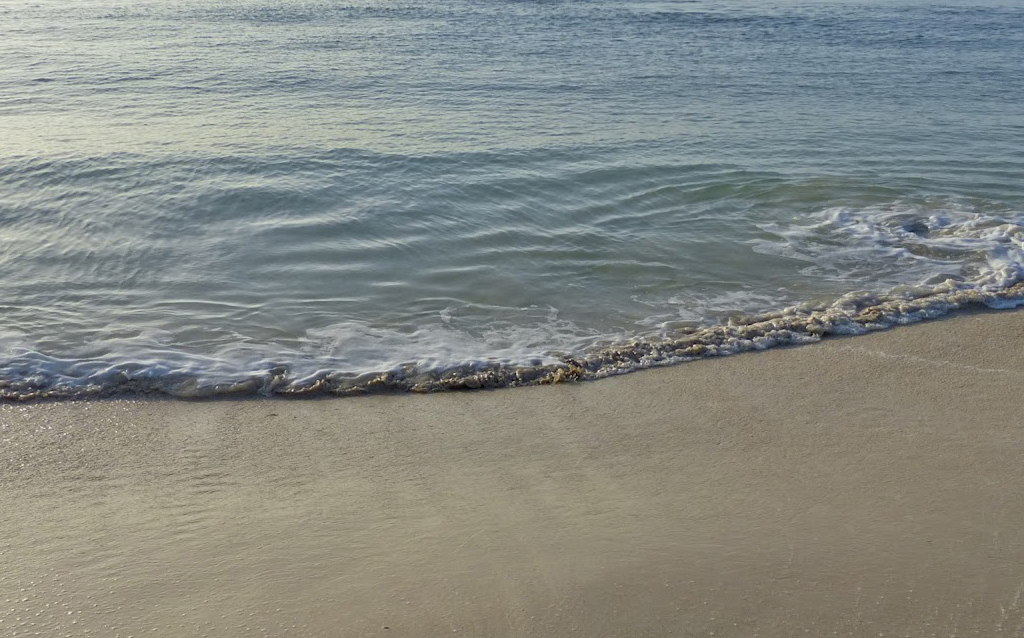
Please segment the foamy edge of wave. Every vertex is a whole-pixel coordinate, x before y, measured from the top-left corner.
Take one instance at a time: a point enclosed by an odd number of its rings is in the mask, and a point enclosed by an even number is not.
[[[490,362],[465,364],[440,371],[422,371],[411,365],[392,370],[365,374],[326,372],[295,379],[283,365],[238,381],[202,384],[194,375],[170,374],[161,378],[132,378],[127,370],[114,370],[101,382],[69,383],[39,375],[16,379],[0,378],[0,400],[73,399],[99,398],[119,395],[158,394],[181,398],[209,398],[221,396],[280,396],[285,397],[346,396],[376,393],[426,393],[457,390],[516,387],[593,380],[643,369],[784,346],[817,342],[828,336],[857,335],[941,317],[959,309],[973,306],[1006,309],[1024,305],[1024,282],[1017,281],[997,290],[975,288],[951,280],[929,289],[918,288],[914,293],[879,295],[851,292],[826,307],[810,308],[800,306],[693,330],[663,339],[639,339],[576,356],[560,355],[556,363],[525,365]]]

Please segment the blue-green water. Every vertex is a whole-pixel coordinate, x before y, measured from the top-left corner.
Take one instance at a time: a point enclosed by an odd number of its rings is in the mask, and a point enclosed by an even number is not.
[[[144,389],[186,396],[219,392],[337,392],[503,385],[599,376],[645,366],[860,331],[937,315],[964,304],[1018,305],[1024,264],[1024,7],[1020,2],[676,1],[668,2],[439,0],[331,2],[0,0],[0,393],[8,397],[75,396]]]

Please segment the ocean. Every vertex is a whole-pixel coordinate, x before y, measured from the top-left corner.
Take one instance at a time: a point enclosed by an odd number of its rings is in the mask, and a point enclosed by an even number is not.
[[[142,0],[0,0],[0,399],[75,398],[141,392],[178,396],[350,394],[511,386],[594,378],[660,365],[891,327],[970,307],[1009,308],[1024,304],[1024,6],[1013,0],[878,1],[327,0]]]

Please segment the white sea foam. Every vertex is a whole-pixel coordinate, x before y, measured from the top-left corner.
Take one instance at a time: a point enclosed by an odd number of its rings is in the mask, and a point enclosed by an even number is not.
[[[982,211],[971,202],[957,199],[939,199],[922,204],[904,202],[861,208],[834,207],[790,224],[770,223],[760,226],[774,238],[753,241],[755,250],[808,261],[806,272],[847,282],[853,286],[861,280],[873,286],[927,285],[949,279],[963,281],[975,289],[996,291],[1014,285],[1024,272],[1024,212],[1010,210]]]

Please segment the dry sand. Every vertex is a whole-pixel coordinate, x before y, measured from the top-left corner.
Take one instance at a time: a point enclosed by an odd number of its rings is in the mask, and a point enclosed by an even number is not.
[[[1024,632],[1024,433],[1020,406],[1024,367],[1024,312],[974,314],[868,336],[695,363],[586,384],[487,392],[314,401],[125,401],[4,405],[0,412],[0,636],[518,636],[1023,636]]]

